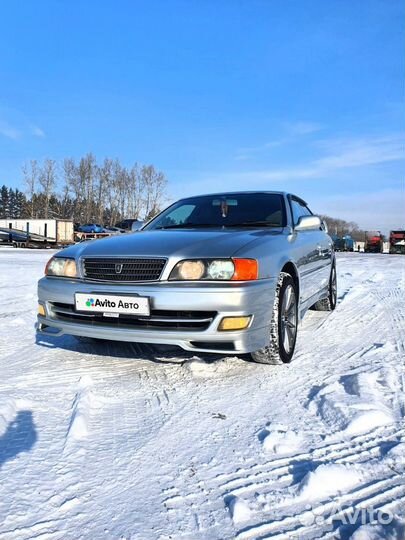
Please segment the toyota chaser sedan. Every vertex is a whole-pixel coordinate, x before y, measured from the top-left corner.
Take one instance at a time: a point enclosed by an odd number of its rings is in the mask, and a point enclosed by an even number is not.
[[[224,353],[249,353],[255,361],[270,364],[289,362],[293,356],[299,322],[309,308],[326,311],[335,309],[337,296],[335,256],[332,242],[321,219],[313,214],[305,201],[294,195],[278,192],[234,192],[190,197],[176,202],[134,233],[78,244],[56,254],[46,265],[45,275],[38,283],[39,308],[37,328],[40,333],[56,335],[69,334],[80,337],[144,343],[177,345],[188,351]]]

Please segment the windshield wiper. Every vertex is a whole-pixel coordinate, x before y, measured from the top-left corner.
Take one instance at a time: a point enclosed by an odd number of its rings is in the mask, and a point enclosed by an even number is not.
[[[184,223],[157,227],[153,230],[180,229],[185,228],[219,228],[242,227],[246,226],[267,227],[281,227],[281,224],[274,223],[267,221],[247,221],[245,222],[228,224],[224,223],[220,224],[206,223]]]
[[[223,225],[204,223],[183,223],[181,224],[169,225],[165,226],[157,227],[153,230],[177,229],[184,228],[196,228],[205,227],[203,228],[210,227],[222,227]]]
[[[230,224],[226,226],[229,227],[238,227],[249,226],[270,227],[283,227],[278,223],[273,223],[268,221],[262,220],[260,221],[245,221],[245,222]]]

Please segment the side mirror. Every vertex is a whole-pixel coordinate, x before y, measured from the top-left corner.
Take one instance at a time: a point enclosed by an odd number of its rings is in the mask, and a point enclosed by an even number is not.
[[[136,232],[140,230],[144,224],[144,221],[137,221],[132,223],[131,230],[132,232]]]
[[[321,219],[317,216],[301,216],[299,219],[298,223],[294,228],[295,231],[303,231],[316,230],[321,228],[322,224],[322,223]]]

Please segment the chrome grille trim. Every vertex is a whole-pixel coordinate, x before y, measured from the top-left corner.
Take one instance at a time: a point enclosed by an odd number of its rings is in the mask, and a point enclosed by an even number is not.
[[[166,258],[116,257],[86,257],[82,259],[82,270],[84,279],[90,281],[96,281],[120,283],[129,283],[155,281],[160,279],[167,260]],[[116,267],[120,267],[118,272]]]

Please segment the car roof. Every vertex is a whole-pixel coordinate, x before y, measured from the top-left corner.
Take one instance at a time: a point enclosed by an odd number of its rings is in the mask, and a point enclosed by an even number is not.
[[[264,190],[248,190],[246,191],[242,190],[240,191],[229,191],[209,193],[200,194],[192,195],[188,197],[184,197],[184,199],[194,198],[195,197],[212,196],[216,196],[221,197],[219,196],[250,194],[255,194],[259,193],[264,194],[272,194],[287,195],[287,193],[282,191]]]

